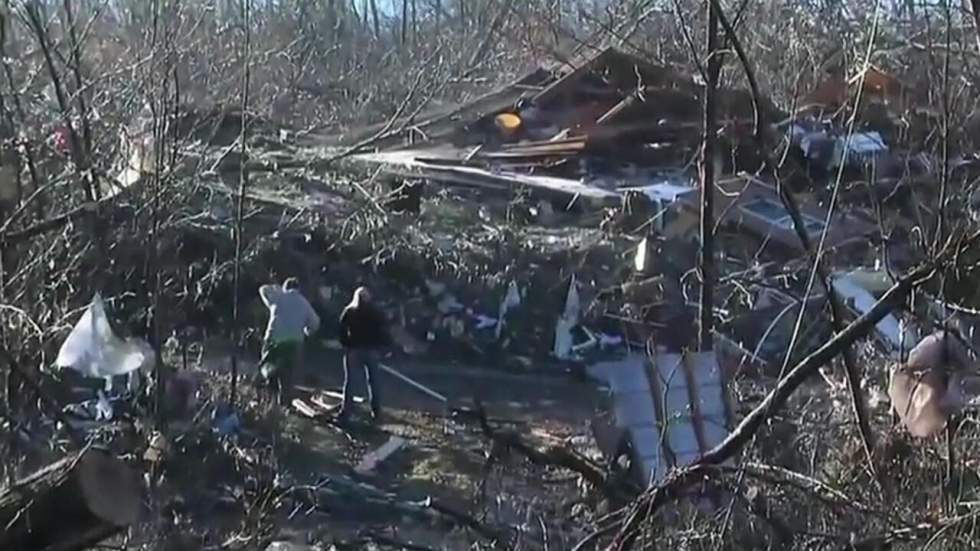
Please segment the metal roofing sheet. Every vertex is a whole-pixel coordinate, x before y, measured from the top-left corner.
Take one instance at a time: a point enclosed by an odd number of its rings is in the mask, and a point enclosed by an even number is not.
[[[725,389],[722,374],[714,353],[689,353],[686,357],[679,354],[657,352],[652,371],[658,379],[652,386],[648,376],[648,357],[641,355],[634,355],[617,362],[603,362],[589,367],[588,372],[593,376],[607,383],[612,391],[614,413],[617,425],[626,429],[631,439],[635,461],[641,477],[659,481],[670,466],[664,450],[666,445],[677,466],[687,465],[696,460],[705,451],[721,442],[727,435],[727,410],[724,399]],[[693,383],[698,400],[697,407],[692,406],[688,386]]]

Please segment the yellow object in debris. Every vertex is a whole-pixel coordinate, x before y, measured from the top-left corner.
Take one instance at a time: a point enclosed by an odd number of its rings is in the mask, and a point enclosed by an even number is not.
[[[521,127],[522,121],[518,115],[511,113],[500,113],[495,118],[495,124],[500,130],[506,134],[513,134]]]

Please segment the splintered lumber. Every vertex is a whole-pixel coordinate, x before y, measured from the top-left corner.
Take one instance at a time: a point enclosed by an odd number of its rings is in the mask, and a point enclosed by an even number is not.
[[[355,472],[361,475],[366,475],[375,470],[377,466],[383,462],[400,449],[407,441],[399,436],[391,436],[383,445],[365,455],[360,462],[355,468]]]
[[[342,393],[329,390],[321,390],[320,393],[327,397],[343,401],[344,397]],[[360,396],[353,396],[352,401],[359,404],[365,401],[364,397]]]
[[[331,413],[338,409],[341,405],[341,403],[334,403],[332,404],[325,401],[323,396],[315,395],[310,397],[309,402],[313,405],[319,408],[327,413]]]
[[[321,414],[315,408],[311,406],[303,400],[299,398],[294,398],[291,403],[292,407],[298,412],[304,416],[312,419],[317,417]]]
[[[123,462],[107,452],[94,448],[64,458],[39,470],[22,480],[0,490],[0,549],[6,550],[69,551],[86,549],[115,534],[138,520],[142,505],[141,485],[138,476]]]

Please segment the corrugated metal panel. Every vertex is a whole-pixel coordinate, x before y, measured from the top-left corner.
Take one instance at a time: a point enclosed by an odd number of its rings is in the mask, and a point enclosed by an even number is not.
[[[658,401],[664,410],[659,413],[661,423],[665,426],[666,441],[661,443],[669,451],[673,461],[673,466],[686,464],[697,457],[700,451],[696,433],[691,422],[691,407],[687,380],[683,363],[684,359],[682,355],[658,351],[654,359],[655,367],[654,372],[658,379],[654,389],[658,393]]]
[[[639,470],[637,474],[643,484],[659,481],[665,472],[665,463],[660,443],[660,430],[656,427],[635,427],[630,432],[631,440],[635,456],[634,460],[638,463]]]
[[[700,412],[704,449],[704,453],[719,444],[728,434],[728,413],[725,400],[726,391],[721,371],[715,352],[697,352],[688,354],[690,371],[698,380],[697,393],[697,408]]]
[[[653,399],[648,389],[647,391],[614,394],[614,410],[618,425],[624,427],[655,425],[657,421]]]
[[[727,410],[724,400],[725,388],[715,353],[690,353],[685,356],[658,352],[650,373],[657,379],[651,382],[648,373],[649,362],[646,356],[634,355],[617,362],[604,362],[590,366],[589,373],[609,386],[612,394],[616,425],[625,428],[631,441],[638,475],[643,483],[660,481],[670,467],[687,465],[698,459],[703,452],[721,442],[727,434]],[[698,399],[694,404],[691,400],[692,395]]]
[[[589,367],[590,374],[608,384],[613,395],[613,407],[616,425],[625,428],[632,444],[638,477],[644,482],[660,479],[664,472],[664,466],[655,406],[646,367],[648,362],[644,355],[634,355],[617,362],[603,362]]]

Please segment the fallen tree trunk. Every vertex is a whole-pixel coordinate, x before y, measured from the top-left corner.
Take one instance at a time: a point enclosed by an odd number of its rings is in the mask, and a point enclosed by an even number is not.
[[[0,490],[0,550],[72,551],[85,549],[117,533],[138,520],[142,502],[139,479],[133,471],[120,460],[104,451],[88,449],[62,459],[43,468],[20,481]]]

